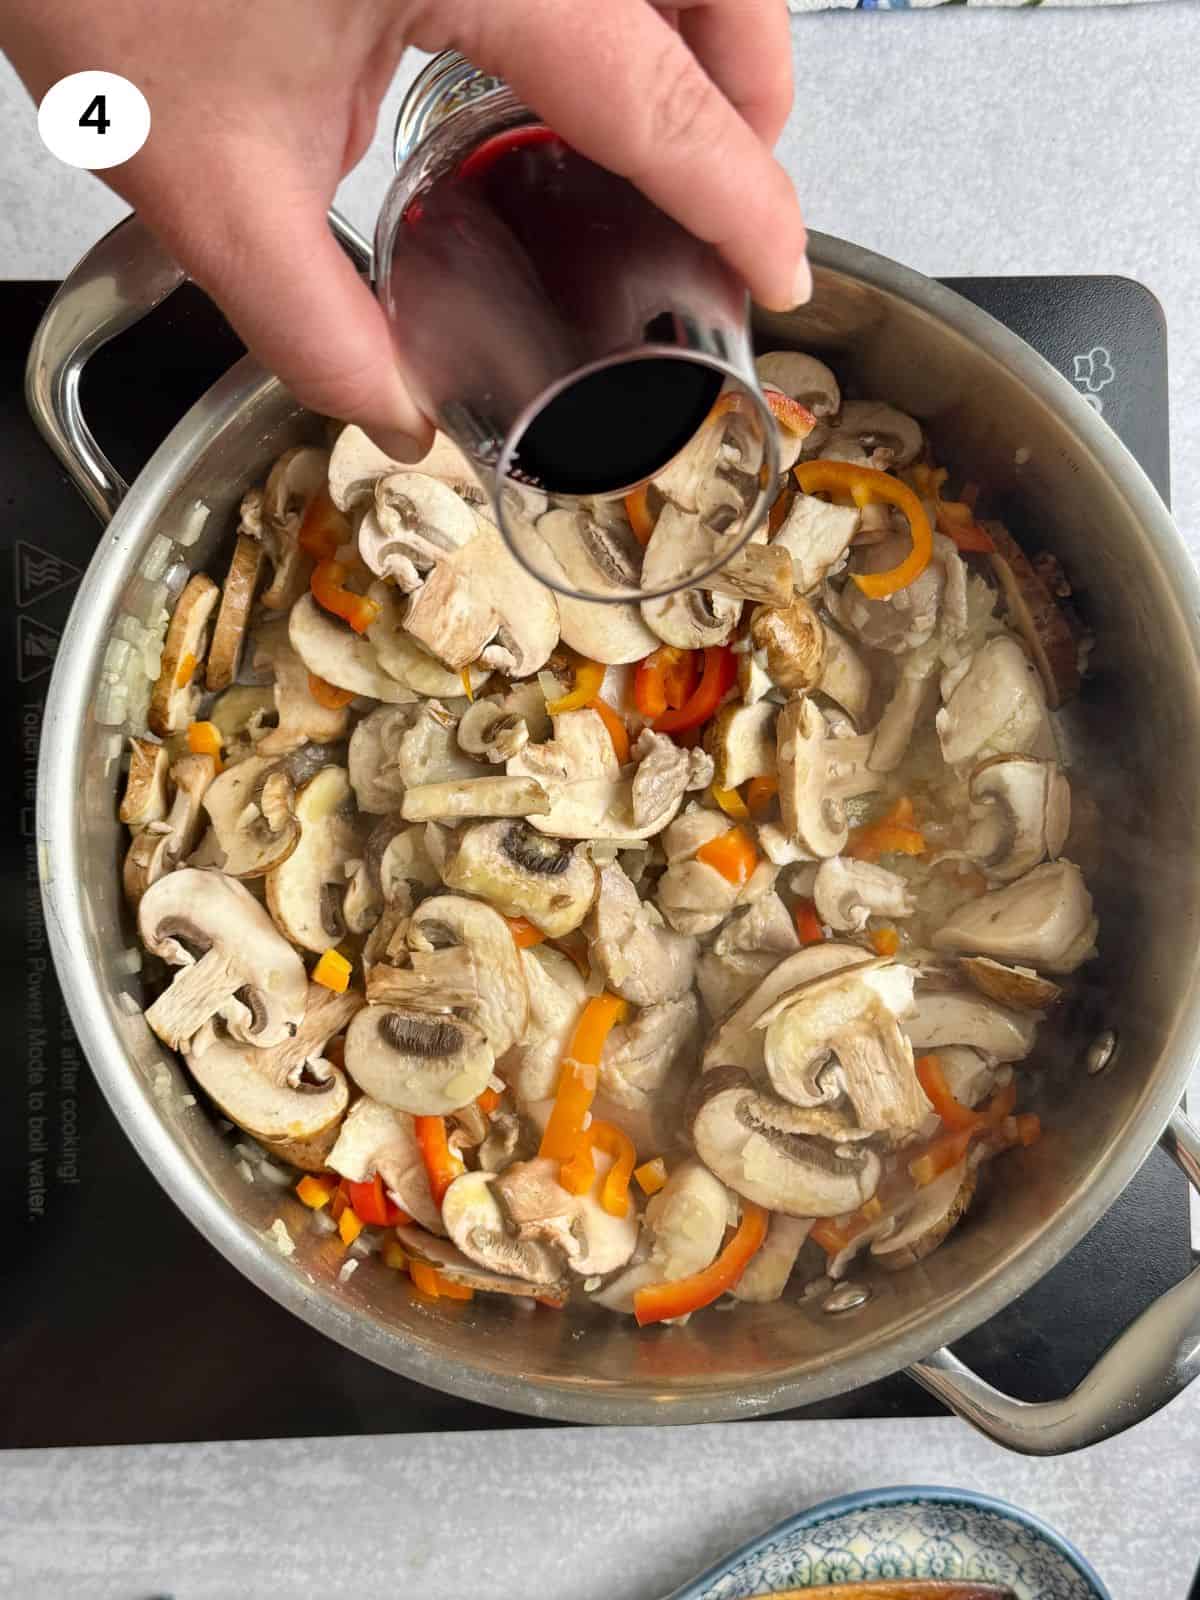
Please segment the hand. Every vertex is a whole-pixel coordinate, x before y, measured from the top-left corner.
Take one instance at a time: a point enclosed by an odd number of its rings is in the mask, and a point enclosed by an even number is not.
[[[8,0],[0,20],[0,42],[35,98],[66,73],[92,68],[124,73],[144,91],[153,111],[151,138],[132,160],[103,174],[222,308],[252,352],[312,409],[363,424],[394,452],[413,458],[426,447],[431,429],[405,389],[382,312],[332,237],[324,219],[339,181],[363,156],[373,137],[379,106],[407,44],[433,51],[453,46],[507,83],[563,138],[593,160],[626,176],[691,231],[715,244],[765,305],[784,309],[809,295],[804,229],[792,183],[770,153],[791,105],[790,38],[784,0],[680,0],[670,8],[638,0],[247,0]]]

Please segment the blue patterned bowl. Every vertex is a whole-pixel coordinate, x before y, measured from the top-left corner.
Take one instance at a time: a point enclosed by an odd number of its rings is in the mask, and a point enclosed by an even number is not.
[[[673,1600],[746,1600],[750,1596],[831,1583],[893,1578],[981,1579],[1007,1584],[1021,1600],[1112,1600],[1096,1572],[1068,1542],[1034,1515],[995,1499],[958,1490],[912,1486],[864,1492],[828,1501],[790,1519],[746,1545],[677,1593]]]

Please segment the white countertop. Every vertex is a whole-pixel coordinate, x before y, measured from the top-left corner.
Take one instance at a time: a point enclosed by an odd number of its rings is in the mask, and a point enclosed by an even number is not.
[[[1200,1394],[1190,1395],[1126,1437],[1064,1461],[1028,1461],[1005,1454],[956,1421],[742,1424],[686,1430],[583,1430],[11,1453],[0,1459],[0,1593],[28,1600],[136,1600],[247,1596],[418,1594],[425,1600],[484,1592],[498,1600],[535,1594],[581,1600],[654,1600],[745,1538],[825,1496],[886,1483],[921,1482],[976,1488],[1033,1508],[1081,1546],[1120,1600],[1177,1600],[1200,1559],[1200,1503],[1193,1488],[1200,1447]],[[782,147],[814,227],[855,240],[931,274],[1122,273],[1148,284],[1164,305],[1170,341],[1174,511],[1194,551],[1200,546],[1200,350],[1195,62],[1200,61],[1200,6],[1165,4],[1124,9],[812,15],[794,22],[798,105]],[[0,62],[0,277],[59,277],[124,208],[91,179],[58,166],[39,144],[31,108]],[[388,134],[399,85],[369,156],[343,187],[342,208],[368,230],[390,171]]]

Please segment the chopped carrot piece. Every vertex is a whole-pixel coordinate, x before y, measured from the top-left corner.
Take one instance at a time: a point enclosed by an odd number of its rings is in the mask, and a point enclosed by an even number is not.
[[[723,789],[714,784],[710,787],[710,795],[724,813],[736,821],[749,820],[751,812],[736,788],[732,789]]]
[[[598,697],[589,702],[588,709],[596,711],[604,723],[610,738],[619,765],[623,766],[630,760],[630,738],[624,722],[615,709]]]
[[[191,681],[198,664],[196,656],[191,652],[186,652],[180,661],[175,680],[175,686],[179,688],[187,686]]]
[[[807,898],[797,901],[794,911],[794,917],[798,936],[802,945],[809,945],[822,942],[825,936],[813,902]]]
[[[892,956],[897,952],[900,942],[898,931],[894,927],[886,926],[873,930],[870,934],[870,942],[878,955],[884,957]]]
[[[310,1174],[302,1178],[295,1187],[295,1192],[302,1202],[311,1209],[317,1210],[327,1205],[336,1191],[336,1185],[332,1179]]]
[[[310,695],[325,709],[338,710],[349,704],[354,698],[354,691],[339,688],[316,674],[308,672],[307,682]]]
[[[336,949],[330,948],[323,953],[313,969],[311,976],[313,982],[336,993],[343,993],[347,990],[352,969],[352,963],[339,953]]]
[[[505,917],[505,920],[508,925],[514,941],[519,949],[534,947],[545,939],[545,935],[524,917]]]
[[[338,1220],[338,1230],[344,1245],[348,1247],[356,1239],[365,1225],[349,1204],[342,1212]]]
[[[648,1161],[635,1169],[634,1176],[639,1185],[647,1196],[651,1196],[658,1192],[666,1185],[667,1173],[664,1159],[660,1156]]]
[[[708,842],[695,852],[695,858],[714,868],[728,882],[739,887],[744,885],[752,875],[758,863],[757,849],[750,837],[739,827],[734,827],[722,835]]]

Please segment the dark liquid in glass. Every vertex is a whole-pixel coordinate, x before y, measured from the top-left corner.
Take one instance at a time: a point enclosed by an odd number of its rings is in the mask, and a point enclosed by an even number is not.
[[[498,453],[507,421],[521,413],[564,372],[645,341],[673,343],[676,317],[662,299],[661,283],[686,274],[697,243],[655,209],[631,184],[580,156],[543,126],[517,128],[488,140],[409,202],[393,248],[392,283],[400,307],[404,358],[436,391],[426,397],[439,415],[476,435],[482,454]],[[533,415],[521,437],[513,473],[555,494],[602,494],[639,482],[665,465],[696,434],[723,385],[719,373],[684,358],[650,357],[613,362],[572,382]],[[458,361],[438,394],[436,341],[450,337],[451,329]]]

